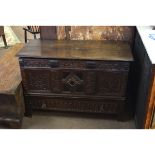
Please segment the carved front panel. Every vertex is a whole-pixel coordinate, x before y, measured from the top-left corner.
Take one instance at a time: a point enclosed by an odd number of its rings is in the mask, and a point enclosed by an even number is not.
[[[119,113],[121,106],[123,106],[125,102],[123,101],[125,100],[113,100],[105,99],[101,100],[95,99],[97,100],[87,99],[81,99],[61,98],[55,98],[43,97],[35,96],[37,97],[32,97],[28,96],[26,101],[28,102],[25,104],[30,104],[32,105],[32,109],[49,110],[69,111],[78,112],[87,112],[100,113],[111,114],[115,114]]]
[[[84,75],[83,71],[70,69],[64,69],[66,70],[61,70],[62,78],[61,77],[60,85],[62,85],[62,93],[65,94],[77,94],[75,95],[79,94],[79,95],[84,93],[84,88],[83,90],[84,84]]]
[[[51,81],[53,93],[69,94],[82,95],[90,95],[109,96],[125,96],[126,94],[126,89],[128,78],[128,72],[111,72],[100,70],[93,70],[89,69],[81,70],[76,70],[70,69],[58,70],[54,69],[56,70],[51,70],[52,75],[51,78],[52,81]]]
[[[127,62],[104,61],[100,61],[68,60],[62,60],[42,59],[44,60],[38,59],[34,59],[34,61],[29,61],[31,60],[26,58],[23,62],[25,67],[21,66],[23,83],[25,90],[29,93],[36,93],[40,92],[62,94],[85,95],[108,96],[125,96],[126,92],[126,88],[128,79],[129,63]],[[37,68],[36,66],[40,61],[40,64]],[[48,67],[44,67],[48,64]],[[45,60],[47,61],[45,64]]]
[[[97,89],[97,94],[103,95],[106,96],[125,96],[126,94],[126,89],[128,78],[128,72],[108,72],[100,71],[102,72],[98,72],[97,81],[97,85],[96,83]]]
[[[52,93],[69,94],[81,95],[90,94],[95,94],[96,84],[96,75],[95,71],[88,70],[66,69],[62,70],[56,69],[52,69],[51,72],[51,82],[52,88],[51,86]]]
[[[50,71],[46,69],[43,70],[39,69],[25,69],[23,70],[22,71],[22,80],[24,88],[25,91],[29,93],[30,92],[51,92],[50,87],[51,87],[50,84]]]

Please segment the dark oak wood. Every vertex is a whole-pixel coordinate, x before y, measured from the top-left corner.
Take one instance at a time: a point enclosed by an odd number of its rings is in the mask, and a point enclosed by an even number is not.
[[[125,61],[133,61],[133,57],[132,56],[130,47],[128,43],[126,42],[122,42],[116,41],[118,42],[112,41],[76,41],[70,40],[66,41],[62,40],[49,41],[45,40],[33,40],[22,49],[18,55],[20,57],[24,57],[43,58],[64,59],[76,59],[95,60],[106,60]]]
[[[34,109],[67,111],[111,114],[115,114],[118,118],[122,120],[126,114],[126,107],[129,103],[127,98],[128,90],[128,86],[130,66],[133,60],[129,44],[121,42],[99,41],[46,41],[34,40],[25,46],[18,54],[21,71],[23,87],[25,96],[26,110],[26,115],[31,115]]]

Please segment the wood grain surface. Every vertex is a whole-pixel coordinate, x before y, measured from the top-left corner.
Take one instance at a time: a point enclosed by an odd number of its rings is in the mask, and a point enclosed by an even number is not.
[[[132,56],[130,47],[128,43],[119,41],[78,41],[66,40],[52,41],[43,40],[45,41],[37,40],[32,40],[22,49],[21,49],[17,56],[22,57],[50,58],[67,59],[79,59],[98,60],[109,60],[128,61],[133,61],[133,57]]]
[[[7,94],[13,93],[21,82],[21,77],[19,65],[18,58],[16,57],[15,56],[18,51],[23,47],[23,44],[19,43],[21,44],[16,44],[16,45],[9,49],[8,50],[10,51],[6,51],[6,52],[0,59],[0,93],[3,94],[3,93],[5,94],[9,93]]]

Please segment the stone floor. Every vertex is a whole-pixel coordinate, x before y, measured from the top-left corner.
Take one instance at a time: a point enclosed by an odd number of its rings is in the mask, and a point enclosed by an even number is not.
[[[53,112],[47,113],[43,112],[39,113],[37,111],[32,117],[32,118],[25,117],[23,121],[23,125],[22,128],[25,129],[135,129],[134,121],[132,120],[126,122],[122,122],[115,120],[108,118],[110,119],[105,119],[104,117],[98,116],[93,115],[93,114],[89,115],[77,113],[78,114],[71,113],[57,112]]]

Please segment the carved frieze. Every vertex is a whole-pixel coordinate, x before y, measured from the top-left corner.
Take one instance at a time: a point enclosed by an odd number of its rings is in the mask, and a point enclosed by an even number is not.
[[[93,100],[75,99],[68,99],[54,98],[50,98],[32,97],[27,97],[27,103],[25,104],[30,104],[29,102],[33,103],[32,104],[32,108],[34,109],[51,110],[69,111],[82,112],[87,112],[111,114],[117,114],[119,110],[119,102],[116,100],[111,101],[107,100],[97,100],[94,102]],[[124,101],[121,103],[124,104]]]
[[[120,62],[114,61],[116,62],[110,61],[95,61],[77,60],[53,60],[57,63],[53,66],[52,64],[51,66],[51,60],[52,62],[54,61],[51,59],[30,59],[26,58],[23,60],[24,59],[20,59],[20,64],[21,68],[29,68],[33,67],[40,68],[51,68],[70,69],[89,69],[88,64],[90,62],[95,64],[95,68],[90,68],[93,69],[97,70],[99,69],[109,71],[128,71],[130,66],[128,62]]]
[[[48,60],[44,59],[32,59],[26,58],[28,59],[19,59],[20,66],[23,67],[50,67],[50,64]]]

